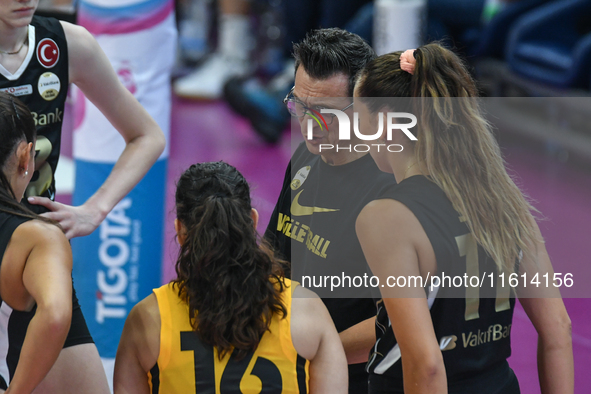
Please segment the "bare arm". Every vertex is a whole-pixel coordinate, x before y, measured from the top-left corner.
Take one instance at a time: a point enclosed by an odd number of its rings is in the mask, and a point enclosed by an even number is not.
[[[538,371],[541,390],[542,394],[551,394],[560,393],[568,394],[574,392],[574,369],[571,330],[571,322],[558,289],[552,286],[548,288],[529,287],[518,292],[520,302],[535,328],[538,334]],[[541,240],[535,244],[535,256],[525,257],[521,265],[521,271],[528,271],[528,277],[533,277],[537,271],[542,275],[549,272],[549,277],[553,278],[553,269],[544,244]],[[536,224],[537,236],[542,239],[539,229]]]
[[[52,210],[45,215],[58,221],[65,230],[68,238],[87,235],[96,229],[116,204],[141,180],[163,151],[165,144],[165,138],[159,126],[127,89],[120,82],[108,59],[96,41],[86,29],[61,21],[68,44],[70,82],[76,84],[86,96],[105,116],[119,132],[126,142],[126,147],[117,161],[110,175],[96,193],[81,206],[75,207],[66,206],[41,197],[35,197],[29,202],[43,205]]]
[[[333,322],[324,304],[313,292],[298,286],[294,291],[292,301],[291,331],[293,344],[299,355],[310,361],[310,394],[330,393],[335,394],[344,394],[348,392],[348,373],[346,359],[342,345]]]
[[[371,317],[339,333],[347,359],[348,364],[355,364],[365,362],[368,360],[369,353],[376,340],[375,331],[375,317]]]
[[[447,384],[443,358],[435,334],[423,288],[412,288],[382,287],[381,291],[385,306],[398,344],[400,348],[405,393],[447,393]],[[386,283],[387,276],[417,276],[422,274],[419,265],[419,245],[424,245],[428,240],[418,220],[403,204],[393,200],[377,200],[367,205],[360,214],[356,223],[356,231],[369,265],[373,273],[380,278],[380,283]]]
[[[60,229],[55,226],[32,220],[19,226],[13,235],[14,247],[30,250],[22,274],[22,283],[37,305],[37,309],[33,318],[29,324],[16,370],[7,392],[11,394],[32,392],[47,374],[55,362],[62,348],[70,326],[72,310],[72,288],[71,275],[72,261],[70,245]],[[33,242],[32,248],[26,246]]]
[[[157,363],[160,346],[160,317],[156,296],[151,294],[132,309],[125,323],[116,356],[114,378],[114,394],[149,394],[149,388],[147,372]]]

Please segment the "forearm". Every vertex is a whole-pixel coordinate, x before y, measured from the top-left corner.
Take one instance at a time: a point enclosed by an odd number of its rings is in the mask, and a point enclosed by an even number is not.
[[[85,205],[94,211],[100,223],[106,216],[124,196],[128,194],[146,174],[159,157],[163,150],[164,146],[164,137],[158,128],[151,133],[140,136],[128,142],[124,150],[112,169],[111,173],[100,188],[86,201]]]
[[[372,317],[361,322],[339,333],[340,338],[346,355],[348,364],[355,364],[365,362],[367,361],[370,350],[375,343],[375,317]]]
[[[39,307],[29,325],[16,370],[14,376],[6,393],[10,394],[31,393],[45,377],[57,359],[62,348],[69,329],[71,318],[71,308],[65,311],[52,313]]]
[[[89,101],[95,105],[126,142],[126,147],[116,163],[110,175],[102,186],[83,206],[92,213],[92,221],[94,225],[101,221],[112,208],[134,187],[154,163],[165,147],[165,138],[158,124],[127,89],[122,85],[109,60],[96,41],[85,28],[62,22],[68,45],[68,57],[70,82],[77,85]]]
[[[558,343],[545,344],[540,338],[538,342],[538,372],[541,391],[542,394],[553,394],[557,393],[564,394],[574,393],[574,371],[571,335],[567,335],[562,341],[558,340]]]

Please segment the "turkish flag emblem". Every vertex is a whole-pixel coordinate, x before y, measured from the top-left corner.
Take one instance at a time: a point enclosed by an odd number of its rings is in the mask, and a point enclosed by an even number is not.
[[[38,43],[36,52],[37,58],[39,62],[43,67],[48,68],[55,66],[59,59],[59,48],[57,44],[53,40],[48,38],[44,38]]]

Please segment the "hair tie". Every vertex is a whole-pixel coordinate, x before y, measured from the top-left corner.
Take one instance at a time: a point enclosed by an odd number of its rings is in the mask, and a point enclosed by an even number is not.
[[[405,51],[400,55],[400,67],[402,70],[407,72],[412,75],[414,74],[415,64],[416,66],[416,60],[414,56],[415,49],[409,49]]]

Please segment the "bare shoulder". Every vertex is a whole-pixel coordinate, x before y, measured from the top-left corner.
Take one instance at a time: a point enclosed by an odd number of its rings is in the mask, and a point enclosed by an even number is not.
[[[145,330],[150,330],[156,326],[157,326],[159,332],[160,324],[160,312],[159,312],[157,299],[154,293],[152,293],[134,306],[130,312],[127,319],[131,325],[138,329]]]
[[[47,250],[62,251],[69,251],[69,245],[65,236],[58,227],[39,220],[30,220],[20,224],[13,232],[1,261],[11,262],[11,264],[2,264],[2,272],[13,278],[19,277],[22,273],[22,267],[29,261],[36,261],[34,256],[47,255]]]
[[[360,240],[367,239],[379,240],[385,237],[403,240],[413,236],[414,232],[423,230],[418,220],[409,208],[401,202],[391,199],[378,199],[370,202],[362,209],[356,220],[356,231]]]
[[[70,47],[70,44],[79,44],[89,40],[94,40],[93,36],[84,27],[67,22],[63,21],[59,21],[64,31],[65,36],[68,43],[68,47]]]
[[[334,325],[322,300],[313,292],[298,285],[293,291],[292,298],[292,313],[290,325],[291,330],[292,342],[298,354],[311,361],[316,355],[322,339],[330,329],[334,330]]]
[[[56,283],[64,283],[70,279],[70,273],[72,264],[71,249],[68,241],[59,227],[36,219],[25,222],[19,225],[12,234],[7,248],[2,258],[3,263],[1,267],[2,275],[0,279],[3,296],[6,302],[12,302],[11,307],[25,308],[23,302],[29,295],[25,296],[25,292],[35,297],[32,292],[41,289],[45,285],[51,286]],[[50,271],[51,277],[46,276]],[[57,282],[61,280],[65,282]]]
[[[127,317],[119,343],[116,357],[113,380],[115,393],[145,393],[149,392],[147,374],[157,362],[160,349],[160,320],[156,296],[152,293],[134,306]]]
[[[58,226],[36,219],[25,222],[17,227],[12,236],[12,241],[33,246],[37,245],[60,246],[69,245],[66,237],[62,230]]]
[[[357,219],[357,224],[366,225],[372,225],[384,223],[388,223],[410,220],[415,217],[414,216],[411,211],[402,203],[393,199],[378,199],[370,202],[362,209]]]
[[[310,290],[305,288],[298,284],[293,290],[292,299],[315,299],[319,300],[319,299],[318,295],[314,292]]]
[[[317,294],[310,290],[299,285],[293,289],[292,298],[292,326],[308,320],[313,323],[315,316],[321,316],[326,309],[322,301]]]
[[[71,83],[79,84],[86,74],[93,71],[92,67],[94,62],[101,56],[102,52],[99,45],[95,39],[84,27],[71,24],[71,23],[60,21],[64,31],[67,43],[68,51],[68,60],[70,79]]]
[[[429,272],[433,273],[436,269],[436,259],[431,243],[422,225],[412,211],[405,205],[397,200],[389,199],[374,200],[364,207],[356,220],[356,232],[369,266],[374,274],[385,281],[387,277],[392,276],[419,275],[426,276]],[[410,297],[409,289],[393,287],[380,288],[383,297]],[[419,296],[422,289],[412,289]]]
[[[128,351],[135,355],[144,371],[148,371],[153,367],[157,360],[160,349],[160,331],[161,327],[160,314],[157,301],[156,296],[152,293],[133,307],[126,320],[119,347],[119,352],[124,351]]]

